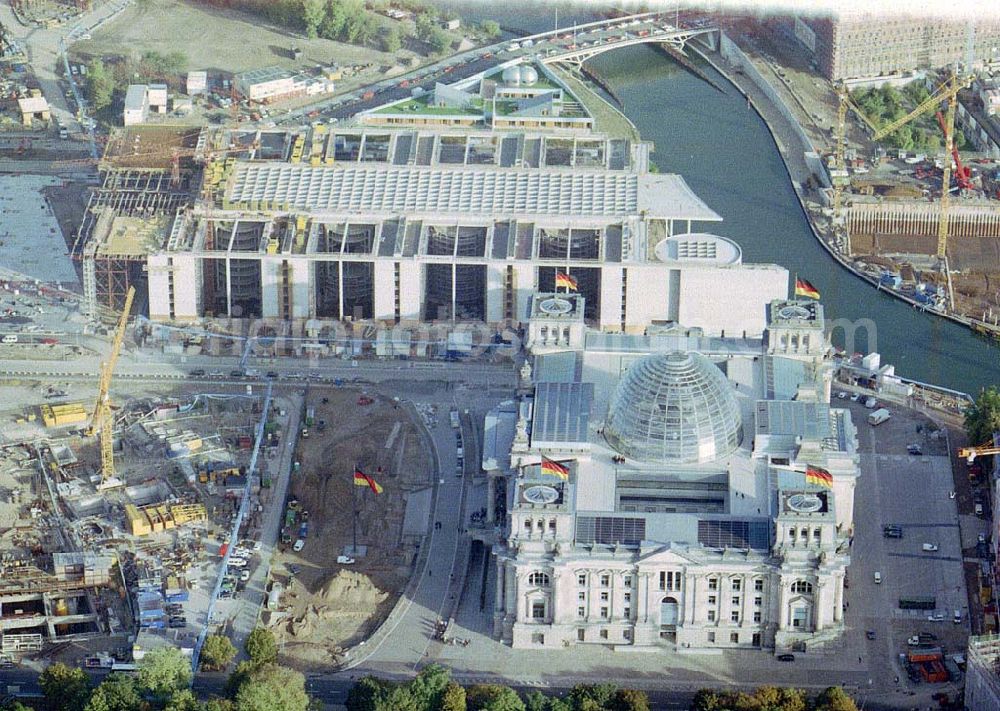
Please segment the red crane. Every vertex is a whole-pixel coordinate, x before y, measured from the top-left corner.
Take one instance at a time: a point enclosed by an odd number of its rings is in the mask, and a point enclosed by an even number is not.
[[[955,177],[959,188],[964,189],[972,189],[971,179],[971,175],[970,169],[962,164],[957,148],[953,144],[952,149],[952,157],[956,166]],[[947,137],[947,132],[944,119],[940,111],[936,111],[936,115],[939,125]],[[943,186],[943,190],[950,188],[950,186]]]

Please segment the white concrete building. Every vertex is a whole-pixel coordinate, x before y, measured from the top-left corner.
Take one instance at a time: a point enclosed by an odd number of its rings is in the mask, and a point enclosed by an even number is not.
[[[292,73],[277,67],[268,67],[238,74],[235,78],[237,89],[241,95],[251,101],[265,103],[289,97],[304,92],[304,84],[298,83]]]
[[[486,530],[495,525],[494,633],[513,647],[555,647],[591,643],[621,647],[670,648],[762,647],[780,650],[823,645],[843,633],[844,582],[852,533],[855,482],[859,474],[856,435],[849,411],[830,408],[830,365],[821,304],[780,299],[746,318],[747,337],[706,337],[719,331],[712,314],[692,313],[692,319],[668,327],[650,326],[643,335],[601,333],[583,326],[581,296],[541,292],[534,296],[527,331],[533,366],[522,369],[522,398],[499,408],[486,419],[483,466],[490,478]],[[806,467],[817,468],[827,487],[807,478]],[[550,461],[565,469],[565,478],[544,471]]]
[[[168,101],[168,88],[166,84],[150,84],[147,88],[147,102],[150,110],[161,114],[166,113]]]
[[[198,95],[205,93],[207,86],[207,71],[192,71],[187,74],[186,83],[186,93],[190,96]]]
[[[149,102],[148,98],[147,85],[129,85],[126,92],[123,116],[123,122],[125,126],[140,124],[146,120],[149,109]]]

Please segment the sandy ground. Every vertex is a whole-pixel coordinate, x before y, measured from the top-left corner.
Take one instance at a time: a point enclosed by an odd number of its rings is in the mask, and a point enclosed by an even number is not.
[[[310,532],[303,551],[296,553],[289,548],[275,559],[275,577],[288,586],[282,605],[284,614],[271,616],[287,664],[306,667],[335,661],[340,648],[351,645],[368,635],[388,614],[408,578],[416,547],[401,540],[406,493],[427,485],[432,460],[407,411],[390,400],[378,398],[370,405],[358,405],[359,392],[345,389],[308,396],[308,405],[315,408],[316,421],[308,439],[300,440],[298,459],[301,463],[300,473],[293,476],[291,491],[309,513]],[[336,564],[336,559],[352,542],[353,496],[358,503],[358,547],[367,547],[366,555],[349,568]],[[354,464],[377,479],[384,489],[381,495],[352,484]],[[300,569],[295,576],[288,576],[288,565]],[[320,419],[327,423],[324,433],[317,431]]]

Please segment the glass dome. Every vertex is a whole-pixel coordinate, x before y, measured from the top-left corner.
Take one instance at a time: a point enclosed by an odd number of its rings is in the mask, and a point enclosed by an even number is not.
[[[673,352],[647,356],[633,363],[621,380],[612,396],[605,427],[605,435],[610,444],[625,456],[642,461],[670,463],[702,463],[721,459],[738,448],[742,435],[740,410],[733,387],[719,368],[706,357],[697,353]]]

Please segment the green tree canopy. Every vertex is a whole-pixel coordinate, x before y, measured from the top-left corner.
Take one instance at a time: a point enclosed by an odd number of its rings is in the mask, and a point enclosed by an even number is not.
[[[821,692],[817,698],[815,708],[816,711],[857,711],[857,707],[853,699],[840,687],[830,687]]]
[[[449,682],[444,691],[441,698],[440,711],[467,711],[466,693],[465,688],[454,682]]]
[[[228,637],[224,635],[209,635],[204,642],[200,658],[201,667],[205,670],[221,670],[226,668],[238,652]]]
[[[123,674],[113,672],[106,677],[94,691],[85,707],[85,711],[136,711],[143,708],[143,702],[133,678]]]
[[[103,63],[99,58],[95,58],[88,66],[87,84],[86,91],[88,99],[95,111],[100,111],[111,105],[114,89],[114,79]]]
[[[276,641],[273,632],[267,628],[257,627],[249,634],[245,643],[245,650],[251,661],[256,665],[272,663],[276,661],[278,650]]]
[[[648,697],[646,693],[642,691],[634,689],[618,689],[613,695],[610,701],[605,708],[609,711],[650,711],[650,706]]]
[[[309,698],[305,690],[305,678],[300,672],[271,663],[265,663],[252,671],[239,686],[234,697],[236,711],[306,711],[309,706]]]
[[[50,709],[54,711],[80,711],[87,702],[90,694],[90,686],[89,679],[83,669],[70,667],[62,663],[55,663],[47,667],[39,676],[38,681]]]
[[[994,432],[1000,431],[1000,391],[995,385],[983,390],[971,405],[965,410],[965,428],[972,447],[992,442],[992,437]]]
[[[401,49],[403,41],[399,28],[395,25],[384,25],[380,32],[380,40],[382,50],[389,53],[396,53]]]
[[[432,664],[421,670],[417,677],[408,685],[411,695],[421,709],[438,709],[441,705],[444,694],[451,680],[450,671],[443,666]]]
[[[303,0],[302,5],[302,20],[307,36],[312,39],[318,37],[319,28],[325,17],[327,9],[327,4],[326,0]]]
[[[467,688],[467,710],[472,711],[525,711],[525,705],[514,690],[505,686],[494,684],[478,684]]]
[[[164,708],[164,711],[201,711],[202,708],[193,692],[189,688],[185,688],[172,693]]]
[[[585,711],[587,702],[594,702],[590,705],[600,709],[607,707],[618,688],[615,684],[581,684],[572,688],[569,695],[569,699],[577,711]]]
[[[170,697],[174,692],[188,687],[191,680],[191,663],[177,647],[164,647],[146,653],[139,662],[139,668],[137,678],[138,684],[141,688],[149,691],[155,698],[164,700]]]
[[[492,20],[485,20],[480,25],[480,29],[487,38],[496,38],[500,33],[500,28],[498,23]]]

